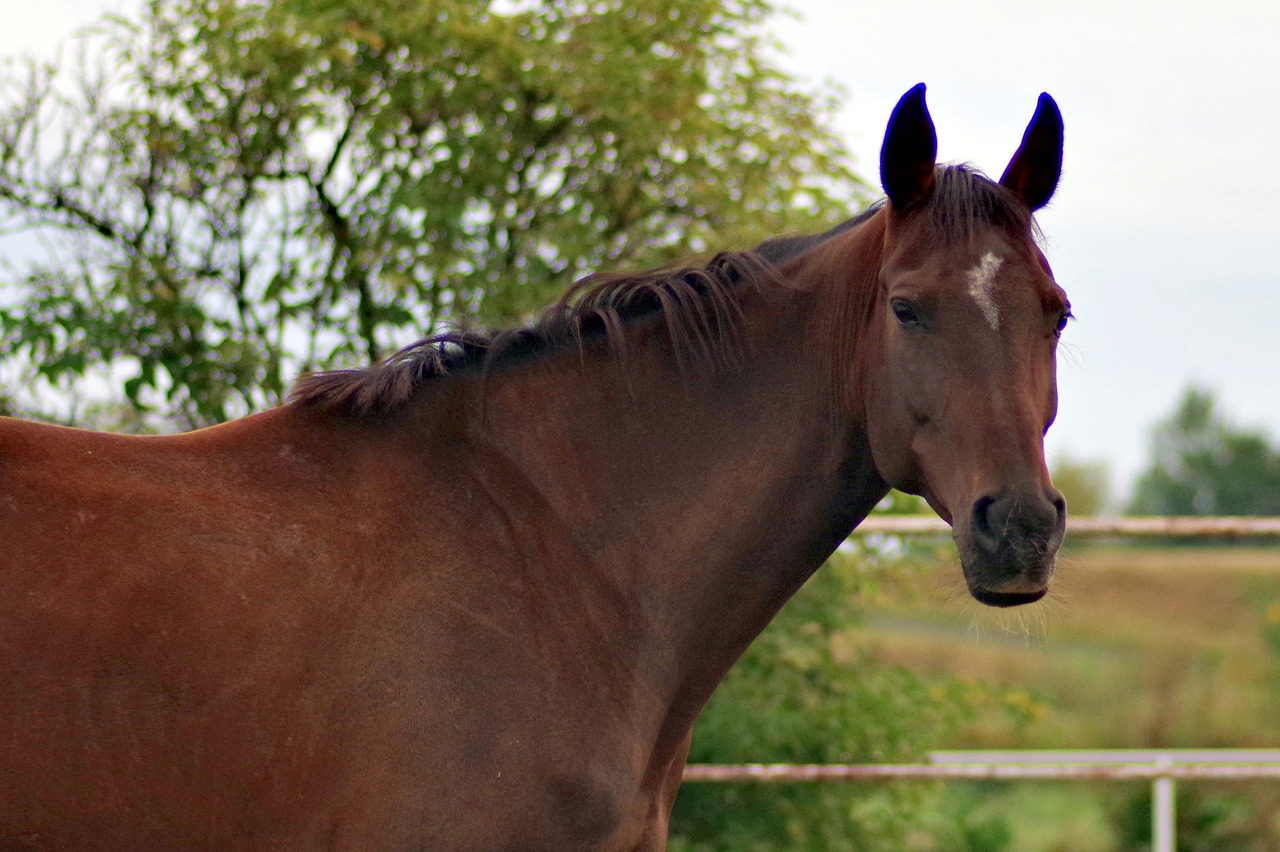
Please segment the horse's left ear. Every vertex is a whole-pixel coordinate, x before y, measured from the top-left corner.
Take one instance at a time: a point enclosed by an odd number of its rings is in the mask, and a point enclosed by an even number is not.
[[[1047,205],[1055,190],[1061,174],[1063,147],[1063,120],[1055,101],[1046,93],[1041,93],[1034,115],[1024,135],[1020,146],[1000,179],[1000,183],[1018,195],[1031,211],[1037,210]]]

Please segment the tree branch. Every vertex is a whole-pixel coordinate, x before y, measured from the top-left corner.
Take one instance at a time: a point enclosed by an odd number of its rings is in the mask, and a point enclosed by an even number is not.
[[[69,222],[61,219],[50,222],[74,230],[78,224],[83,226],[112,242],[132,244],[132,240],[121,235],[115,226],[69,199],[62,188],[50,189],[48,200],[40,200],[23,193],[9,184],[8,180],[0,180],[0,199],[6,199],[30,214],[49,213],[63,214],[74,221]]]

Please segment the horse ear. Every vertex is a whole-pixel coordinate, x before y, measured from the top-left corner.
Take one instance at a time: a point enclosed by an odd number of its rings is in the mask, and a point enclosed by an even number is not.
[[[937,140],[934,126],[925,104],[925,83],[920,83],[904,94],[895,107],[890,117],[881,151],[880,165],[881,183],[894,209],[904,211],[927,198],[934,188]]]
[[[1055,190],[1061,174],[1063,147],[1063,120],[1055,101],[1046,93],[1041,93],[1034,115],[1024,134],[1022,142],[999,182],[1017,194],[1032,211],[1040,209],[1048,203]]]

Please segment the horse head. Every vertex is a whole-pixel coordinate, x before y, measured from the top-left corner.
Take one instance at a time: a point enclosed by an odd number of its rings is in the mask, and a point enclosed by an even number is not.
[[[880,354],[870,362],[863,392],[868,433],[875,466],[889,485],[920,495],[951,525],[970,593],[982,603],[1003,607],[1036,601],[1045,594],[1065,528],[1066,502],[1051,482],[1044,458],[1043,436],[1057,413],[1056,352],[1070,306],[1036,243],[1032,213],[1050,201],[1061,172],[1063,125],[1055,102],[1043,94],[1018,150],[998,183],[964,166],[936,166],[936,134],[925,104],[923,83],[902,96],[890,119],[881,153],[881,179],[888,201],[871,337]]]

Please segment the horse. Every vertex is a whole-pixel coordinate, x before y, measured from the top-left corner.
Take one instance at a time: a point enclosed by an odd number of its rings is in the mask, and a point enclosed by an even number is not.
[[[893,486],[922,496],[951,525],[967,587],[979,602],[1003,608],[1045,595],[1065,526],[1065,504],[1046,471],[1042,437],[1057,413],[1055,351],[1071,308],[1038,246],[1033,213],[1048,202],[1060,180],[1063,126],[1057,105],[1045,94],[999,182],[967,166],[939,164],[923,83],[902,96],[887,124],[879,167],[886,199],[820,236],[786,236],[677,269],[587,277],[531,325],[499,332],[438,334],[369,367],[304,376],[281,407],[185,434],[129,437],[8,419],[0,425],[0,841],[2,849],[655,850],[663,847],[695,720],[721,678],[768,621]]]

